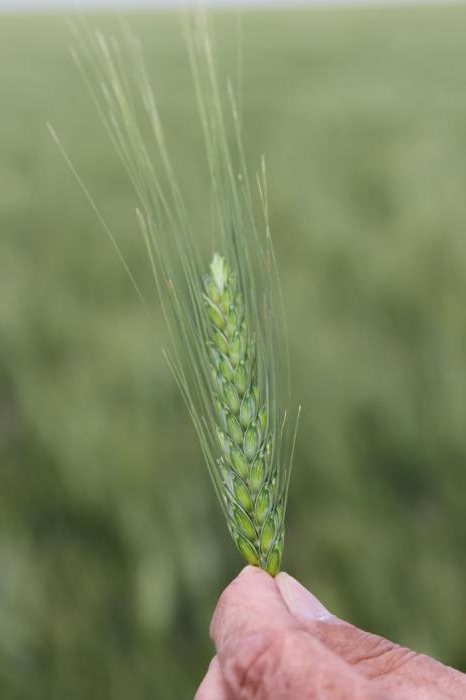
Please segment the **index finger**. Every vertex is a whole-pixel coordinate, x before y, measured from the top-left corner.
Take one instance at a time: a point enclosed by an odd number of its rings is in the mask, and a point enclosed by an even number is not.
[[[231,697],[261,699],[311,697],[328,697],[329,688],[335,691],[332,697],[376,697],[366,690],[366,681],[304,628],[302,624],[289,610],[279,591],[276,581],[268,574],[255,567],[246,567],[222,594],[212,620],[211,635],[216,644],[217,654],[225,683]]]
[[[222,594],[215,610],[210,629],[211,636],[215,643],[219,657],[227,657],[242,639],[258,634],[271,633],[288,628],[299,629],[299,623],[286,606],[273,578],[268,574],[256,567],[247,566],[225,590]]]

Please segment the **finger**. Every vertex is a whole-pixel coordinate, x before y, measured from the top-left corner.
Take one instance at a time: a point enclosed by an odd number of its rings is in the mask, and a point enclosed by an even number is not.
[[[263,699],[308,697],[337,698],[373,698],[364,679],[323,645],[317,638],[304,631],[299,621],[290,613],[273,579],[267,574],[254,567],[247,567],[223,593],[213,617],[211,633],[215,642],[224,680],[231,697]]]
[[[392,693],[397,692],[398,696],[430,698],[462,698],[466,697],[466,676],[427,657],[400,646],[381,637],[364,631],[331,615],[315,597],[294,579],[282,571],[275,579],[276,585],[289,611],[305,630],[317,638],[324,646],[356,669],[383,691]],[[449,695],[445,693],[447,687]]]
[[[194,700],[228,700],[229,697],[219,662],[216,655],[212,660],[206,675],[198,689],[196,694]]]
[[[228,657],[232,647],[236,647],[239,640],[247,636],[258,633],[272,633],[287,628],[300,628],[299,623],[289,611],[271,576],[256,567],[247,566],[222,594],[215,610],[211,625],[211,636],[215,643],[220,660],[224,657]]]
[[[329,649],[349,663],[362,669],[368,678],[377,673],[379,664],[387,664],[387,660],[392,650],[401,650],[401,648],[389,641],[363,631],[352,625],[341,620],[330,613],[320,602],[317,598],[293,578],[284,572],[280,572],[276,578],[276,585],[289,611],[305,630],[317,638]],[[371,660],[375,665],[371,669]]]

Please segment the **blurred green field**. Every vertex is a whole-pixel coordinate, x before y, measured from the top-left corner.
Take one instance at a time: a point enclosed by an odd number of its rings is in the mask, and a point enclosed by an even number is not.
[[[294,396],[304,407],[290,496],[284,567],[312,589],[332,611],[364,627],[466,670],[466,524],[466,7],[400,9],[339,9],[242,14],[242,93],[247,153],[254,168],[263,152],[267,155],[272,220],[288,312]],[[61,17],[0,17],[0,696],[5,699],[64,700],[192,697],[212,653],[207,627],[218,595],[242,565],[227,534],[191,424],[160,352],[167,340],[133,213],[135,198],[68,53],[69,33]],[[187,60],[177,19],[170,14],[133,15],[129,21],[142,38],[174,158],[192,212],[193,236],[205,231],[209,221],[208,183]],[[154,310],[155,323],[148,319],[97,221],[47,133],[46,120],[53,123],[111,225]],[[221,73],[237,81],[237,16],[219,13],[214,22]],[[92,25],[112,31],[112,18],[93,16]]]

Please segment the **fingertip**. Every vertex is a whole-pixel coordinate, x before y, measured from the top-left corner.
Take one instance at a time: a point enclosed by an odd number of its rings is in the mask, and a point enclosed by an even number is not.
[[[244,577],[252,579],[256,577],[257,578],[263,578],[265,577],[269,579],[271,578],[269,574],[265,571],[259,567],[247,564],[239,573],[236,578],[244,578]]]
[[[248,564],[248,565],[244,566],[241,570],[233,580],[234,581],[238,579],[252,575],[253,575],[254,569],[258,568]]]
[[[285,572],[280,572],[275,579],[276,585],[285,604],[292,615],[297,619],[301,621],[328,621],[335,618],[318,599],[295,579]]]
[[[297,624],[290,615],[275,584],[275,580],[269,574],[254,566],[246,566],[223,592],[219,600],[213,616],[210,631],[217,648],[218,653],[221,659],[226,649],[230,649],[240,642],[245,636],[266,630],[276,630]]]

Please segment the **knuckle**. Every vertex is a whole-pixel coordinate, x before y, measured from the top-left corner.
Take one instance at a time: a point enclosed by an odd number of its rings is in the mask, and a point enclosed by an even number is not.
[[[367,700],[372,696],[368,691],[367,682],[349,666],[329,653],[320,643],[301,630],[289,630],[265,633],[247,637],[224,666],[224,675],[231,697],[237,700],[294,700],[298,698],[309,700]]]
[[[299,630],[289,630],[269,632],[247,638],[226,666],[225,675],[228,685],[235,700],[293,700],[298,697],[305,697],[309,700],[319,697],[333,697],[329,694],[324,696],[319,694],[326,683],[332,683],[321,670],[318,654],[314,654],[313,643],[306,634]]]
[[[250,698],[257,700],[270,697],[268,689],[276,687],[278,679],[283,683],[283,675],[286,670],[283,665],[284,654],[283,653],[286,640],[285,634],[280,632],[268,632],[251,636],[247,638],[227,665],[226,676],[235,698],[241,699]]]
[[[363,633],[359,647],[355,649],[355,656],[351,663],[361,669],[368,678],[373,678],[389,674],[399,670],[403,666],[415,657],[416,653],[405,648],[397,645],[385,639],[369,633]]]

